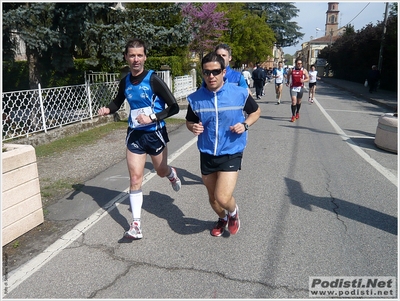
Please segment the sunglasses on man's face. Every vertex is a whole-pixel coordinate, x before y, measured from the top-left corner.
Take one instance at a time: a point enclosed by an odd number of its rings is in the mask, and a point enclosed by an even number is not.
[[[221,74],[222,70],[222,69],[207,70],[205,69],[202,71],[203,75],[208,76],[210,76],[212,74],[213,76],[217,76],[217,75]]]

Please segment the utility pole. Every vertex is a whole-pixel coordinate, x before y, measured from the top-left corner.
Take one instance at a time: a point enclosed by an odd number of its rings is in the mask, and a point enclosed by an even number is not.
[[[389,3],[387,2],[386,2],[384,19],[383,30],[381,41],[379,56],[378,65],[378,69],[380,72],[382,68],[383,52],[384,40],[386,32],[387,23],[388,13],[388,7]]]

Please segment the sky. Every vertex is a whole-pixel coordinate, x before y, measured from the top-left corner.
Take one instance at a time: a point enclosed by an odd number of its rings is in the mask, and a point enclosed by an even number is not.
[[[297,2],[291,2],[300,10],[297,17],[290,20],[295,21],[300,28],[301,26],[300,32],[305,33],[301,41],[295,46],[283,48],[284,53],[287,54],[294,55],[296,51],[301,49],[301,44],[316,38],[322,37],[325,33],[326,13],[328,9],[328,2],[336,2],[334,1],[328,1],[324,2],[320,1],[310,2],[301,1]],[[384,21],[385,6],[385,2],[381,1],[370,2],[340,1],[336,1],[340,4],[338,5],[339,15],[339,28],[345,26],[349,23],[354,26],[355,31],[360,30],[368,24],[376,25],[379,22]],[[319,32],[316,28],[322,29]]]

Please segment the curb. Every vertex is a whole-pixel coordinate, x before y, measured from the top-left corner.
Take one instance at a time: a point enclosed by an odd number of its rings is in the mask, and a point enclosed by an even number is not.
[[[361,93],[357,92],[356,92],[353,90],[334,83],[332,83],[328,81],[325,81],[322,77],[322,81],[325,83],[340,89],[348,92],[355,96],[363,99],[371,103],[393,111],[393,112],[397,112],[397,104],[394,104],[385,102],[375,99],[369,97]]]

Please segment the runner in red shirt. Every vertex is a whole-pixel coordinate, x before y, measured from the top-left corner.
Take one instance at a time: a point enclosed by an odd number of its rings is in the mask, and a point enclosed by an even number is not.
[[[301,100],[303,96],[304,86],[305,82],[309,81],[309,76],[307,70],[302,67],[302,58],[297,58],[295,62],[295,67],[288,71],[286,86],[290,86],[290,92],[292,103],[291,107],[292,115],[291,122],[293,122],[299,118],[299,113],[301,105]]]

